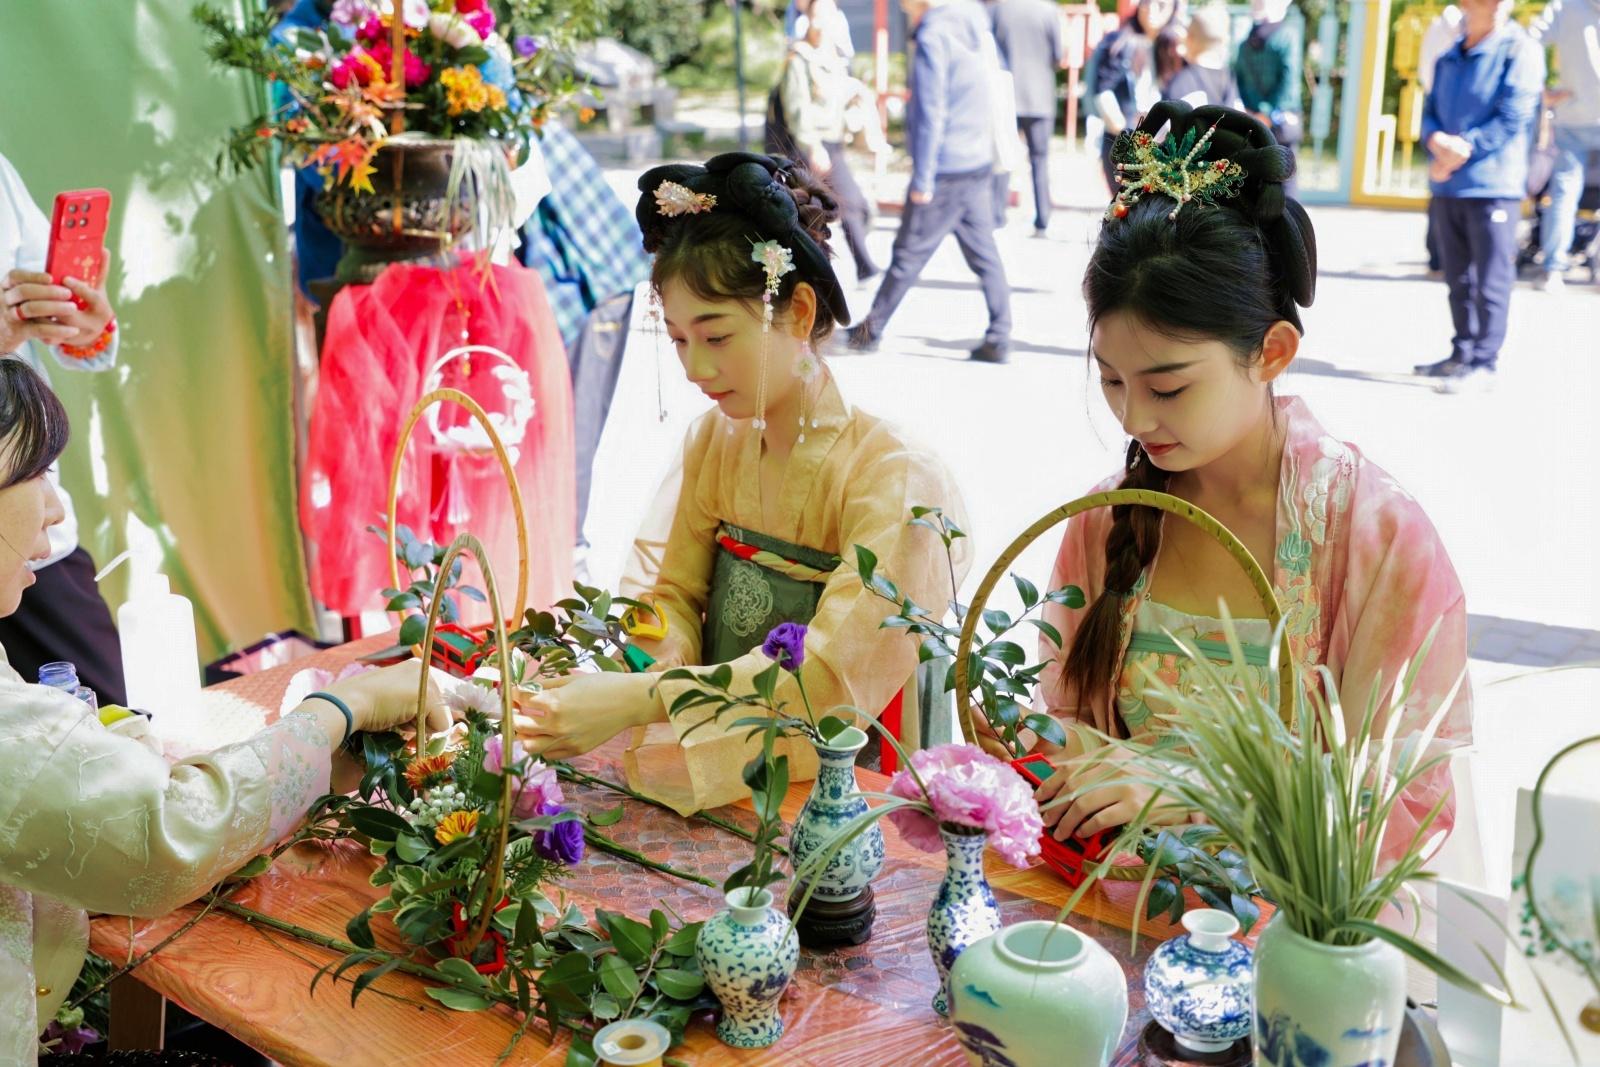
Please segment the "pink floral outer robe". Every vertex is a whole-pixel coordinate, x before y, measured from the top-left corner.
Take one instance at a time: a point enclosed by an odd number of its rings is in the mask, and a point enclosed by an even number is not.
[[[1403,667],[1415,656],[1436,620],[1444,620],[1405,709],[1398,739],[1422,729],[1467,667],[1467,617],[1461,584],[1434,527],[1418,503],[1358,449],[1327,434],[1302,400],[1291,397],[1277,399],[1279,415],[1289,423],[1279,486],[1276,557],[1270,572],[1284,614],[1291,651],[1302,670],[1325,664],[1336,680],[1348,725],[1358,724],[1375,680],[1380,678],[1380,706],[1386,706]],[[1111,508],[1100,508],[1069,519],[1049,588],[1078,584],[1091,605],[1105,585],[1105,543],[1112,521]],[[1391,817],[1386,833],[1385,856],[1392,856],[1411,839],[1419,823],[1451,785],[1449,765],[1444,762],[1410,788]],[[1081,721],[1113,733],[1112,689],[1081,707],[1062,678],[1059,659],[1044,673],[1040,691],[1047,710],[1060,719]],[[1471,688],[1464,680],[1436,735],[1435,746],[1459,746],[1471,741]],[[1069,650],[1085,611],[1049,604],[1044,617],[1058,628]],[[1432,830],[1436,848],[1454,824],[1454,798],[1448,800]],[[1122,640],[1126,655],[1138,598],[1130,595],[1124,609]],[[1097,486],[1095,492],[1116,488],[1119,474]],[[1260,614],[1258,604],[1235,609],[1240,616]],[[1058,656],[1053,644],[1041,643],[1044,657]]]

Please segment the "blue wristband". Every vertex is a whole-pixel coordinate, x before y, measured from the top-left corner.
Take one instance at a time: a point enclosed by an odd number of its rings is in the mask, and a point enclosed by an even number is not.
[[[344,738],[340,741],[341,746],[348,742],[354,730],[354,716],[348,705],[340,698],[330,693],[323,691],[319,691],[308,694],[306,700],[320,699],[331,704],[343,714],[346,723]]]

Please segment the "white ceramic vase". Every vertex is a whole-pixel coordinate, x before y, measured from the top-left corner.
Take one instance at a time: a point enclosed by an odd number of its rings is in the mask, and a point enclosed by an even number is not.
[[[777,1005],[798,964],[799,943],[789,918],[772,905],[772,893],[764,889],[751,896],[743,887],[725,893],[726,906],[703,925],[696,946],[696,955],[707,983],[724,1009],[715,1033],[727,1045],[742,1048],[763,1048],[779,1040],[785,1028]]]
[[[1255,949],[1254,984],[1255,1010],[1254,1038],[1256,1067],[1301,1067],[1312,1062],[1322,1067],[1350,1067],[1393,1063],[1402,1028],[1406,998],[1404,956],[1388,943],[1375,940],[1353,947],[1327,946],[1297,934],[1279,914],[1260,935]]]
[[[1038,919],[1009,926],[968,946],[954,961],[949,977],[950,1017],[972,1067],[1006,1064],[1016,1067],[1104,1067],[1122,1040],[1129,1009],[1126,981],[1120,966],[1102,946],[1066,925]]]

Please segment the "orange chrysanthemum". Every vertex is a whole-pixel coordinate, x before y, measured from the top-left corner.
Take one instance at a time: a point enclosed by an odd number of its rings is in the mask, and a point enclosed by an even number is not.
[[[414,790],[419,790],[442,784],[448,780],[449,772],[455,757],[453,753],[447,752],[439,755],[422,756],[412,760],[405,770],[405,778]]]
[[[459,838],[471,836],[475,831],[479,818],[478,811],[458,810],[447,815],[440,821],[435,829],[435,837],[439,844],[446,845]]]

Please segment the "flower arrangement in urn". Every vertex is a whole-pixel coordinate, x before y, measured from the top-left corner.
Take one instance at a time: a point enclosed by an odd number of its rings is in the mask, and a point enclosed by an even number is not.
[[[494,140],[519,155],[550,113],[577,90],[566,57],[577,40],[598,35],[600,8],[594,1],[510,0],[497,5],[481,0],[336,0],[326,21],[318,28],[289,28],[268,12],[249,15],[241,28],[211,5],[197,5],[193,16],[209,37],[208,52],[217,63],[254,72],[273,85],[274,108],[231,132],[225,155],[236,168],[268,162],[276,145],[291,165],[317,167],[333,182],[371,193],[374,155],[395,134]]]

